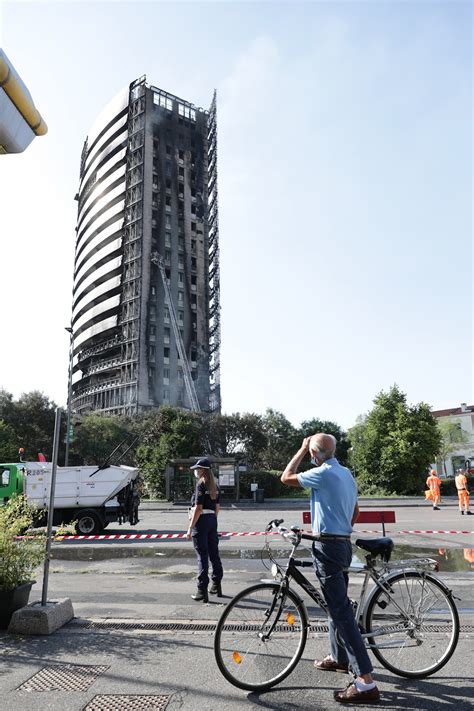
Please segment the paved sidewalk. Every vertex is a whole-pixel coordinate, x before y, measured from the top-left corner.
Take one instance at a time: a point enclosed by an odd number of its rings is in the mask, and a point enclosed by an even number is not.
[[[251,694],[234,688],[222,677],[214,660],[212,633],[191,633],[141,632],[137,630],[109,632],[74,631],[65,627],[49,638],[11,638],[0,633],[0,708],[18,711],[81,711],[98,695],[162,695],[170,699],[166,711],[240,711],[244,709],[304,710],[341,708],[333,699],[333,690],[344,687],[349,679],[346,675],[321,673],[312,668],[313,658],[324,656],[327,650],[326,636],[320,635],[308,640],[303,658],[295,671],[280,685],[265,693]],[[399,678],[376,665],[375,673],[383,698],[382,707],[394,710],[419,709],[423,711],[439,711],[445,707],[456,707],[456,711],[472,711],[472,685],[467,670],[473,669],[473,639],[463,634],[454,657],[435,677],[421,681]],[[102,668],[89,687],[82,691],[28,691],[17,689],[41,669],[59,664],[78,665],[94,665]],[[132,706],[131,701],[120,708],[117,697],[111,707],[94,706],[95,709],[143,708],[159,710],[159,706]],[[78,667],[71,667],[77,677]]]

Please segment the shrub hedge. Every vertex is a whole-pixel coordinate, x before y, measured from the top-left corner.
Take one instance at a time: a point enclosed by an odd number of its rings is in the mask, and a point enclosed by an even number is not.
[[[259,488],[264,488],[264,495],[266,498],[289,497],[308,497],[308,491],[289,487],[282,484],[280,480],[281,471],[269,470],[259,470],[257,471],[249,471],[240,473],[240,497],[244,499],[253,497],[250,487],[251,483],[257,482]],[[457,491],[454,478],[442,480],[441,487],[441,495],[450,496],[457,496]],[[474,475],[467,475],[468,482],[467,487],[474,497]],[[425,488],[424,484],[420,489],[420,495],[422,495]],[[367,495],[367,492],[359,491],[359,496]],[[396,496],[396,492],[392,492],[392,496]],[[379,495],[384,495],[381,491]]]

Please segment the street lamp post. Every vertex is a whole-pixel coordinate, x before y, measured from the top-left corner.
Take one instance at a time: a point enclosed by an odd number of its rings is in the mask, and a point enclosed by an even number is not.
[[[72,408],[72,384],[73,362],[73,352],[74,336],[72,327],[65,327],[65,329],[70,335],[69,358],[68,385],[67,413],[66,426],[66,436],[65,459],[65,466],[68,466],[69,453],[70,435],[71,410]]]

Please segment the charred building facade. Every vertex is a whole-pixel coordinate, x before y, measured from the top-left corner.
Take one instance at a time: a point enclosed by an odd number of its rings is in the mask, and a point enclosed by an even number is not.
[[[148,84],[143,76],[112,100],[102,112],[86,138],[81,159],[74,273],[72,321],[72,409],[79,413],[92,411],[131,416],[164,403],[206,411],[220,411],[220,308],[216,109],[216,94],[208,111]]]

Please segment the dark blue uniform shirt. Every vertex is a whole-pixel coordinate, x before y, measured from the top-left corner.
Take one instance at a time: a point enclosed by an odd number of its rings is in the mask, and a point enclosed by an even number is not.
[[[216,511],[216,505],[220,503],[220,492],[218,487],[216,487],[216,499],[212,500],[204,481],[196,482],[196,487],[195,492],[192,497],[191,504],[193,506],[198,505],[202,505],[203,509],[211,510]]]

